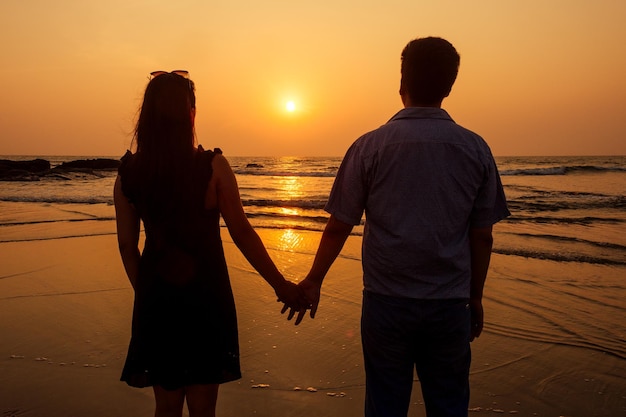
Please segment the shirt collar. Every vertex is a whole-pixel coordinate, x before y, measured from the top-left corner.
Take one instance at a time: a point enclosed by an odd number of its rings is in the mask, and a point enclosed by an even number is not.
[[[448,120],[453,121],[449,114],[445,110],[441,108],[433,107],[408,107],[401,110],[394,115],[389,121],[393,121],[403,119],[437,119]]]

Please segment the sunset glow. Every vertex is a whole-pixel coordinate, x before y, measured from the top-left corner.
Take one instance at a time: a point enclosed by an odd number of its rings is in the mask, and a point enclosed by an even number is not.
[[[626,154],[626,119],[622,116],[626,103],[626,56],[624,52],[626,2],[603,0],[595,2],[500,2],[419,2],[407,0],[363,4],[354,0],[326,2],[248,2],[241,3],[184,1],[152,4],[147,8],[122,0],[103,2],[29,2],[7,1],[0,3],[0,35],[4,41],[0,62],[0,155],[121,155],[130,145],[135,118],[151,70],[187,69],[197,86],[197,140],[207,148],[222,147],[226,155],[343,155],[354,139],[386,122],[403,106],[398,94],[401,50],[411,38],[440,35],[453,43],[462,57],[457,83],[443,105],[455,121],[483,135],[496,155]]]

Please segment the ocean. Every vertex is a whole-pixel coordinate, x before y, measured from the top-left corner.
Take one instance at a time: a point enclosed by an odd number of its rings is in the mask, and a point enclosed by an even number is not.
[[[571,157],[496,157],[512,216],[495,226],[494,256],[504,257],[499,267],[491,270],[486,290],[486,302],[501,309],[501,315],[487,317],[486,331],[538,342],[576,346],[626,359],[626,156]],[[115,234],[112,190],[116,174],[113,170],[89,173],[76,173],[62,177],[47,177],[39,181],[19,182],[0,182],[0,243],[108,234]],[[322,231],[328,216],[323,209],[340,163],[341,157],[228,157],[240,186],[241,200],[254,228],[316,232]],[[44,157],[54,166],[66,161],[95,157]],[[362,235],[362,226],[354,229],[354,236]],[[36,157],[0,157],[23,160]]]
[[[626,266],[626,157],[622,156],[604,157],[499,157],[497,161],[512,216],[497,226],[507,237],[505,242],[496,242],[496,252],[509,255],[568,262],[578,261],[587,263]],[[328,216],[323,209],[340,163],[341,157],[230,157],[229,161],[236,175],[244,208],[254,227],[322,231]],[[0,202],[27,203],[31,205],[58,205],[68,212],[88,205],[112,207],[112,189],[116,174],[114,171],[97,171],[92,173],[75,173],[58,177],[45,177],[40,181],[16,182],[0,182]],[[64,216],[58,221],[109,221],[113,219],[111,210],[96,210],[98,214],[83,218],[69,219]],[[97,158],[93,156],[82,157],[43,156],[53,167],[70,160]],[[11,218],[0,221],[0,241],[3,241],[2,228],[25,220]],[[0,157],[0,159],[27,160],[35,157]],[[363,227],[356,227],[353,234],[361,235]],[[49,224],[56,219],[45,219]]]

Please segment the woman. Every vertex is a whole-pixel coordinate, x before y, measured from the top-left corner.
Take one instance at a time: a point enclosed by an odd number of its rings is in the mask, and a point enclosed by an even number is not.
[[[191,416],[214,416],[219,384],[241,378],[235,307],[221,241],[219,219],[223,217],[234,242],[252,265],[274,289],[279,299],[296,309],[305,303],[294,283],[286,281],[274,265],[261,240],[248,221],[243,210],[234,173],[219,150],[207,151],[195,146],[194,122],[195,116],[195,98],[194,85],[186,71],[162,72],[154,72],[146,89],[134,136],[136,153],[127,152],[122,161],[114,190],[119,249],[126,272],[135,293],[131,341],[121,379],[134,387],[153,387],[156,405],[155,416],[181,416],[185,398]],[[139,251],[140,220],[144,223],[146,240],[143,252]]]

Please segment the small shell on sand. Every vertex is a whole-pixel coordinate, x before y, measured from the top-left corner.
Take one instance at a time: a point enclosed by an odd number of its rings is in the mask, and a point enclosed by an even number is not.
[[[317,389],[313,387],[307,387],[306,391],[307,390],[309,392],[317,392]]]
[[[26,358],[22,355],[11,355],[10,358],[13,359],[23,359]]]
[[[333,397],[345,397],[345,392],[338,392],[340,393],[333,392],[329,392],[325,395]]]
[[[293,389],[293,391],[301,391],[302,389],[301,387],[297,386],[296,385]]]
[[[271,386],[268,384],[254,384],[256,385],[252,385],[251,388],[268,388]]]
[[[82,367],[91,368],[96,368],[105,367],[108,365],[104,364],[98,364],[86,363],[82,365],[84,366]],[[72,364],[75,364],[75,362],[72,362]]]

